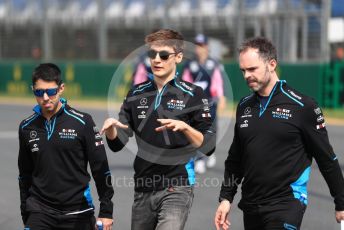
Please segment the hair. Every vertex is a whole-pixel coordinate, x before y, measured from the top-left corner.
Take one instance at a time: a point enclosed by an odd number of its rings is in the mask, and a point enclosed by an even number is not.
[[[277,54],[275,46],[273,45],[271,41],[266,38],[262,37],[254,37],[256,38],[251,38],[244,41],[238,50],[239,52],[239,54],[246,51],[250,48],[258,49],[258,53],[261,58],[265,61],[276,60],[277,62]]]
[[[44,81],[50,82],[55,81],[57,85],[61,85],[62,83],[61,75],[61,71],[58,66],[52,63],[43,63],[41,64],[35,68],[32,74],[32,84],[35,85],[36,81],[40,79]]]
[[[150,46],[152,45],[167,46],[173,47],[174,51],[178,53],[183,52],[184,46],[184,39],[181,33],[178,32],[170,29],[161,29],[149,34],[145,37],[145,43]]]

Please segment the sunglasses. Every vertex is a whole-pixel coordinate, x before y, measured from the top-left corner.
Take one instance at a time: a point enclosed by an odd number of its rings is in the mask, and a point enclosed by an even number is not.
[[[150,50],[147,52],[147,56],[151,59],[155,59],[158,53],[159,54],[160,59],[164,60],[168,60],[170,55],[175,54],[177,53],[170,53],[167,51],[159,51],[159,52],[154,50]]]
[[[35,96],[39,97],[43,97],[45,92],[48,96],[55,96],[58,92],[59,87],[55,88],[41,89],[33,89],[33,92]]]

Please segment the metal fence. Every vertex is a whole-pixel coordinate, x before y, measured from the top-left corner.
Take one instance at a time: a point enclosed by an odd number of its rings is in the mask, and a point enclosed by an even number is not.
[[[312,61],[328,61],[330,56],[327,35],[327,25],[330,15],[331,0],[178,0],[174,1],[162,0],[0,0],[0,59],[42,59],[46,60],[57,59],[80,59],[105,60],[120,59],[143,44],[144,36],[153,29],[162,27],[175,29],[181,31],[187,40],[191,41],[195,33],[202,32],[219,41],[229,50],[225,54],[225,58],[236,58],[236,48],[245,38],[253,36],[265,36],[269,38],[276,44],[280,60],[287,62]]]

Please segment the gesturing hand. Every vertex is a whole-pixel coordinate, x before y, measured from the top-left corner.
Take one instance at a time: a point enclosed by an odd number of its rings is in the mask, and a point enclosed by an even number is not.
[[[188,127],[188,125],[184,122],[179,120],[167,119],[157,119],[157,121],[161,123],[162,126],[159,127],[155,129],[155,130],[159,132],[164,130],[165,129],[173,129],[171,130],[175,132],[178,131],[183,131],[187,129]]]
[[[100,132],[101,135],[105,133],[108,138],[111,139],[111,140],[116,138],[117,136],[117,130],[116,128],[128,129],[128,125],[125,125],[123,124],[119,121],[113,118],[109,118],[105,120],[102,128]]]

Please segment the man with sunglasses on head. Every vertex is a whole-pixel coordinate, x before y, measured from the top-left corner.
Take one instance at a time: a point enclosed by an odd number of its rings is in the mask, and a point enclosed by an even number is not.
[[[56,65],[49,63],[44,63],[35,68],[32,75],[32,90],[38,104],[33,109],[34,113],[20,123],[19,130],[19,156],[18,160],[21,213],[25,229],[36,230],[55,230],[59,229],[80,230],[91,230],[95,229],[94,207],[89,184],[90,178],[87,168],[89,163],[99,196],[100,206],[98,220],[102,221],[104,230],[111,230],[112,224],[113,204],[111,200],[114,192],[111,183],[111,177],[103,141],[90,115],[76,110],[70,107],[65,99],[60,98],[66,86],[62,83],[60,70]]]
[[[217,109],[222,110],[225,108],[226,103],[226,99],[224,95],[224,91],[223,66],[214,59],[209,56],[209,51],[208,38],[203,34],[197,34],[194,41],[195,43],[195,57],[184,64],[183,70],[182,79],[188,82],[190,82],[201,87],[204,91],[211,105],[210,109],[210,113],[214,122],[214,126],[216,129]],[[209,157],[200,156],[200,159],[197,159],[195,163],[195,172],[201,174],[205,173],[207,168],[213,168],[216,164],[216,158],[214,153]]]
[[[184,82],[176,76],[176,65],[182,61],[183,55],[183,38],[181,34],[175,31],[167,29],[163,29],[147,35],[145,41],[149,49],[147,54],[150,60],[154,78],[132,87],[124,101],[119,114],[119,119],[109,118],[105,121],[101,133],[105,132],[110,149],[116,152],[121,150],[129,140],[127,139],[135,134],[138,150],[134,163],[135,175],[134,174],[135,186],[134,202],[132,208],[132,215],[131,230],[183,230],[193,201],[193,186],[195,182],[195,176],[193,160],[197,150],[210,155],[215,150],[215,132],[212,128],[211,117],[208,109],[208,100],[202,89],[190,83]]]

